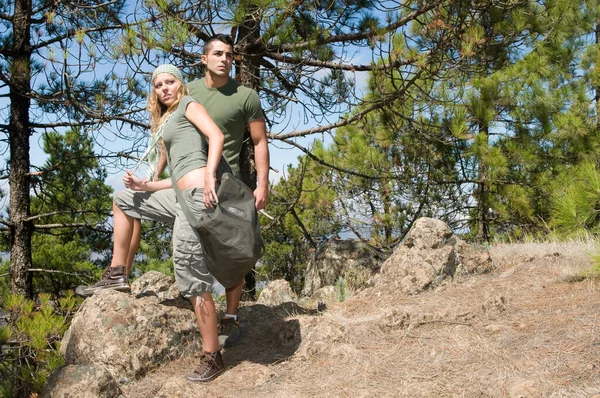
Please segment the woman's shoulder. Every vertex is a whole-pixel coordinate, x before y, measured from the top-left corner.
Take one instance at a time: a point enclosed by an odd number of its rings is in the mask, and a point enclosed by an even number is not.
[[[178,106],[178,110],[184,113],[186,109],[189,104],[194,102],[198,102],[196,99],[188,95],[186,95],[181,98],[181,99]]]
[[[183,96],[180,102],[180,104],[185,103],[185,104],[189,104],[191,102],[198,102],[195,98],[189,95],[184,95],[186,96]]]

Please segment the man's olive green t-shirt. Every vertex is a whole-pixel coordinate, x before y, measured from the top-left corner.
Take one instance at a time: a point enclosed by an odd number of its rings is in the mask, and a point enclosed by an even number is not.
[[[187,83],[189,94],[207,109],[208,114],[221,130],[224,135],[224,144],[223,155],[230,165],[234,174],[239,177],[239,158],[243,142],[245,129],[249,122],[263,118],[263,114],[259,97],[255,91],[242,85],[230,78],[224,86],[217,88],[207,88],[204,78]]]

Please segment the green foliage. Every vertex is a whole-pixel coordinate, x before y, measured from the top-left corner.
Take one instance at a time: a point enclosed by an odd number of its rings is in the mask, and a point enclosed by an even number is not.
[[[149,221],[142,221],[142,239],[140,243],[140,247],[132,268],[132,272],[133,276],[139,276],[151,270],[157,271],[169,276],[174,276],[174,271],[172,259],[172,226],[157,222]]]
[[[364,289],[367,285],[372,273],[369,269],[360,267],[355,268],[350,268],[345,270],[344,275],[345,283],[348,290],[352,292],[356,292]]]
[[[561,237],[575,237],[584,235],[589,232],[596,234],[600,233],[600,175],[595,164],[591,162],[585,162],[578,166],[565,169],[553,185],[552,196],[552,208],[550,225]]]
[[[78,236],[73,236],[72,240],[66,242],[60,237],[49,235],[38,235],[33,238],[33,253],[32,257],[33,263],[36,268],[34,280],[35,291],[52,293],[55,297],[59,297],[65,290],[74,289],[77,285],[86,284],[98,279],[100,270],[90,261],[91,250]]]
[[[3,348],[0,354],[0,396],[27,396],[31,393],[40,393],[44,387],[50,374],[64,363],[59,351],[61,338],[67,328],[71,318],[81,300],[74,297],[71,293],[67,292],[65,296],[54,302],[50,300],[50,294],[40,294],[37,301],[28,300],[21,296],[9,294],[2,297],[0,311],[3,315],[4,322],[0,329],[0,342]]]
[[[272,190],[269,204],[266,210],[271,215],[275,217],[275,221],[268,223],[268,227],[263,233],[263,239],[265,243],[265,253],[258,271],[257,280],[264,280],[283,279],[287,280],[294,291],[299,292],[303,286],[303,272],[319,242],[338,236],[341,231],[341,226],[337,219],[334,200],[335,192],[330,186],[327,170],[318,164],[307,159],[300,159],[304,167],[298,168],[288,167],[289,177],[281,180]],[[319,152],[320,144],[315,144],[315,152]]]
[[[344,277],[340,276],[336,282],[336,292],[337,302],[341,302],[345,301],[346,297],[346,281]]]
[[[592,268],[586,271],[583,276],[586,278],[600,280],[600,254],[598,253],[597,253],[592,256],[594,260],[594,264],[593,264]]]
[[[101,254],[111,247],[111,234],[104,227],[112,205],[111,197],[112,189],[104,183],[106,172],[100,165],[94,151],[92,137],[85,131],[78,129],[72,129],[63,134],[56,132],[49,132],[43,135],[44,150],[49,155],[44,166],[47,172],[32,181],[35,195],[31,200],[31,212],[39,224],[52,224],[65,227],[53,229],[50,235],[43,228],[32,238],[32,260],[35,271],[33,281],[35,291],[52,293],[56,297],[61,297],[64,291],[97,279],[101,271],[91,262],[92,253]]]

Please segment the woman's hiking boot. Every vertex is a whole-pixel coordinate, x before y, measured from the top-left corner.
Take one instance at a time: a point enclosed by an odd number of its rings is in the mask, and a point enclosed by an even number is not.
[[[130,290],[128,275],[125,266],[119,266],[117,267],[108,267],[104,272],[100,281],[93,285],[89,286],[80,286],[76,289],[76,293],[87,298],[100,290],[115,290],[125,292],[129,292]]]
[[[206,382],[211,380],[217,377],[221,373],[225,370],[225,369],[220,351],[215,352],[203,352],[201,355],[199,364],[195,371],[190,375],[186,377],[189,381],[198,382]]]
[[[238,343],[241,337],[240,320],[239,322],[239,315],[237,320],[233,318],[222,318],[218,326],[218,335],[219,346],[228,348]]]

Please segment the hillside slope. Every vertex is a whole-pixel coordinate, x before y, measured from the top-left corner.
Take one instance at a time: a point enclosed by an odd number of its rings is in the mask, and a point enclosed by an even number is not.
[[[524,244],[492,247],[491,251],[494,267],[493,272],[445,284],[435,290],[411,296],[373,286],[341,302],[328,302],[326,311],[319,313],[313,303],[299,305],[288,303],[274,308],[247,302],[241,309],[244,335],[239,345],[223,352],[228,370],[214,381],[206,384],[188,383],[184,377],[196,366],[193,352],[154,371],[134,383],[121,386],[127,398],[212,396],[217,397],[594,397],[600,397],[600,282],[590,280],[568,282],[569,277],[591,265],[591,244]]]

